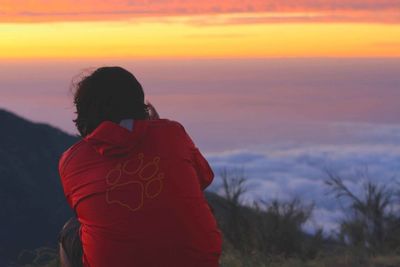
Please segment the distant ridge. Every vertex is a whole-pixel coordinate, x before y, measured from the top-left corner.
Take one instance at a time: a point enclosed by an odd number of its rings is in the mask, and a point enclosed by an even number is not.
[[[77,137],[66,134],[60,130],[45,124],[31,122],[3,109],[0,109],[0,232],[0,266],[4,266],[11,259],[15,259],[20,251],[24,249],[31,249],[46,245],[55,245],[58,231],[65,221],[72,213],[66,203],[63,195],[58,173],[58,161],[61,154],[65,149],[77,141]]]

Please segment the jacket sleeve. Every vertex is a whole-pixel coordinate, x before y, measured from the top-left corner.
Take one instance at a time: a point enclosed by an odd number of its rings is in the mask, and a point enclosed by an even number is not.
[[[59,173],[60,178],[64,193],[66,199],[68,203],[71,208],[73,207],[72,204],[71,194],[70,194],[65,181],[65,166],[68,160],[66,159],[68,158],[66,154],[67,153],[63,153],[60,158],[59,161],[58,167]]]
[[[214,176],[214,174],[209,164],[200,151],[195,145],[191,138],[190,137],[187,133],[183,126],[179,124],[183,132],[185,142],[188,146],[190,151],[192,163],[197,175],[200,184],[201,190],[205,189],[210,185],[213,180]]]
[[[75,154],[79,149],[84,142],[83,141],[79,141],[64,152],[61,156],[59,160],[58,166],[59,174],[64,193],[66,199],[69,205],[73,210],[74,208],[74,204],[71,187],[73,186],[68,178],[68,165]]]
[[[207,161],[200,152],[198,148],[194,147],[193,152],[193,160],[196,172],[199,180],[200,186],[202,190],[206,189],[211,183],[213,181],[214,175],[213,171],[212,170]]]

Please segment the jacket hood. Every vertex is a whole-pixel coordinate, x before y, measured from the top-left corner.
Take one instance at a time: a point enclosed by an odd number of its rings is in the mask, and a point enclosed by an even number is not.
[[[148,121],[144,120],[136,120],[135,119],[132,132],[120,125],[110,121],[105,121],[100,124],[93,132],[83,139],[87,142],[101,155],[109,157],[118,157],[127,155],[141,140],[144,136],[148,125]]]

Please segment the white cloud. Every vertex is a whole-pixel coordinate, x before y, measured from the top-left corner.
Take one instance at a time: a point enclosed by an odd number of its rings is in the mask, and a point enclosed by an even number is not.
[[[269,200],[276,198],[287,200],[297,196],[307,203],[315,202],[316,206],[313,219],[306,225],[306,229],[317,228],[322,225],[327,233],[337,228],[341,215],[341,206],[323,182],[327,179],[326,168],[336,172],[342,176],[348,186],[358,194],[361,190],[362,184],[360,175],[367,175],[368,179],[377,183],[388,184],[399,181],[400,167],[400,145],[392,144],[362,144],[356,145],[342,144],[340,145],[318,145],[283,147],[272,147],[255,150],[239,150],[221,153],[208,154],[207,157],[217,176],[210,190],[220,191],[220,178],[218,174],[223,168],[232,169],[243,169],[248,179],[248,191],[245,197],[246,202],[250,203],[254,200],[260,199]],[[347,204],[342,201],[343,206]]]

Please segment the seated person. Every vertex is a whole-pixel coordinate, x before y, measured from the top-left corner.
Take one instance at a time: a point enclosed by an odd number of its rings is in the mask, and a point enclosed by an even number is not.
[[[59,164],[59,171],[65,195],[68,203],[75,212],[77,221],[73,219],[68,222],[61,233],[60,257],[64,266],[122,267],[217,267],[220,259],[222,238],[214,217],[205,199],[203,191],[213,180],[213,173],[208,163],[194,144],[182,125],[177,122],[160,118],[152,105],[144,103],[144,93],[141,85],[131,73],[120,67],[101,67],[78,83],[74,97],[77,117],[74,121],[82,139],[62,154]]]

